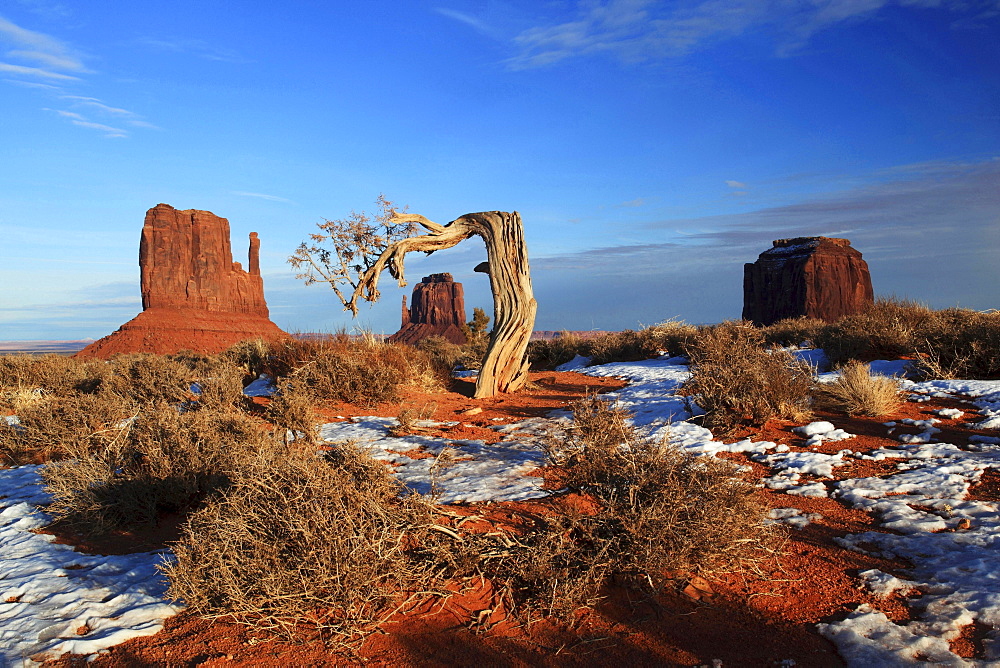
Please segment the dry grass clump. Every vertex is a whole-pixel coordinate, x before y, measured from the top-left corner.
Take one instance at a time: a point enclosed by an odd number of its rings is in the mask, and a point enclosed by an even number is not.
[[[588,355],[591,359],[591,365],[597,365],[620,361],[637,361],[651,358],[659,355],[659,347],[653,338],[632,330],[625,330],[620,332],[610,333],[587,340]]]
[[[935,312],[935,317],[930,325],[920,335],[915,345],[916,366],[925,378],[958,378],[993,379],[1000,378],[1000,312],[995,311],[981,312],[968,309],[951,308]]]
[[[814,344],[823,349],[831,363],[838,365],[850,360],[869,361],[876,359],[893,359],[914,353],[923,338],[922,334],[932,325],[936,316],[934,310],[915,302],[890,297],[876,299],[874,303],[862,312],[844,317],[822,329],[814,339]]]
[[[832,363],[842,364],[851,360],[866,361],[883,358],[890,359],[907,356],[913,357],[918,370],[927,378],[1000,378],[1000,313],[993,311],[983,312],[960,308],[934,310],[914,302],[892,298],[880,298],[864,312],[842,318],[835,323],[825,326],[815,338],[816,345],[823,348]]]
[[[813,370],[808,364],[797,359],[786,351],[776,348],[765,348],[761,331],[745,321],[729,321],[700,331],[690,352],[692,377],[685,385],[685,392],[696,396],[696,401],[707,413],[703,419],[706,426],[724,431],[730,431],[743,424],[758,426],[773,418],[801,420],[808,416],[809,393],[812,383]]]
[[[106,372],[103,362],[91,360],[80,360],[65,356],[51,354],[45,355],[18,355],[0,355],[0,408],[14,410],[23,402],[32,400],[32,396],[53,395],[65,396],[78,392],[89,392],[94,390]]]
[[[263,372],[268,359],[271,353],[271,344],[263,339],[257,338],[240,341],[221,353],[219,357],[228,361],[245,370],[248,380],[252,380]]]
[[[671,319],[643,329],[639,331],[640,336],[647,340],[647,346],[675,356],[688,356],[701,328],[678,320]]]
[[[803,343],[813,343],[822,329],[828,324],[822,320],[805,316],[801,316],[793,318],[785,318],[761,329],[766,345],[797,346]]]
[[[141,403],[169,402],[173,403],[189,401],[195,396],[192,387],[197,379],[197,375],[191,364],[191,360],[176,356],[141,353],[116,355],[107,364],[108,372],[98,387],[100,392],[129,398]]]
[[[512,596],[528,608],[566,618],[581,607],[593,606],[603,587],[613,580],[654,596],[669,584],[693,575],[731,568],[750,558],[761,548],[770,531],[763,526],[763,509],[752,499],[753,486],[737,477],[734,466],[723,460],[686,454],[670,444],[642,438],[629,423],[627,413],[591,396],[574,404],[575,426],[564,432],[550,435],[548,442],[549,457],[566,471],[566,486],[595,500],[599,508],[592,514],[568,512],[545,520],[541,530],[518,539],[524,544],[502,566]]]
[[[550,339],[530,340],[527,350],[530,364],[533,369],[542,369],[551,370],[574,359],[577,355],[588,356],[589,352],[586,341],[577,335],[564,331],[557,337]]]
[[[665,352],[672,355],[686,355],[698,331],[696,326],[673,320],[669,320],[637,331],[629,330],[610,333],[586,339],[568,332],[563,332],[561,336],[550,340],[539,340],[530,342],[528,352],[532,367],[538,369],[552,369],[571,360],[577,355],[591,358],[590,364],[594,365],[615,362],[644,360],[656,357]]]
[[[170,582],[169,595],[186,603],[190,610],[205,616],[232,616],[239,621],[279,630],[290,630],[300,622],[349,637],[380,619],[406,591],[423,587],[431,572],[410,558],[409,551],[423,540],[410,534],[427,524],[428,508],[418,497],[400,497],[400,488],[383,465],[344,443],[325,460],[313,451],[294,448],[264,451],[236,471],[230,487],[191,516],[182,539],[173,549],[177,560],[164,568]]]
[[[342,333],[318,340],[286,340],[275,345],[264,370],[273,378],[288,377],[306,385],[318,400],[330,400],[370,406],[399,399],[398,390],[402,385],[418,385],[427,388],[439,388],[439,380],[427,355],[410,346],[383,342],[372,336],[354,338]]]
[[[41,395],[37,400],[19,405],[17,411],[18,423],[12,425],[0,419],[0,464],[19,465],[34,461],[45,461],[70,456],[74,453],[95,451],[114,441],[119,432],[119,424],[135,415],[139,411],[138,404],[112,396],[78,394],[66,396],[53,395]]]
[[[311,444],[317,444],[319,439],[318,434],[319,415],[315,407],[317,400],[309,386],[294,378],[284,378],[278,381],[276,389],[266,410],[266,417],[271,423],[286,430],[284,441],[303,440]]]
[[[194,506],[210,493],[227,485],[232,474],[259,450],[268,448],[272,437],[263,431],[259,422],[240,412],[206,408],[181,411],[166,403],[145,406],[127,419],[104,423],[90,438],[78,438],[65,444],[66,460],[49,463],[42,471],[42,477],[54,500],[47,511],[58,519],[99,534],[117,528],[154,523],[162,512],[185,510]]]
[[[814,396],[821,405],[843,412],[851,416],[858,415],[877,417],[894,412],[902,403],[902,396],[899,380],[871,374],[867,365],[861,362],[853,361],[841,368],[840,375],[835,381],[817,385],[814,391]]]
[[[470,368],[468,364],[473,364],[468,355],[465,347],[451,342],[442,336],[431,336],[420,340],[413,346],[427,356],[431,370],[441,387],[446,387],[452,382],[452,373],[460,365]],[[477,358],[474,368],[481,366],[481,361]]]

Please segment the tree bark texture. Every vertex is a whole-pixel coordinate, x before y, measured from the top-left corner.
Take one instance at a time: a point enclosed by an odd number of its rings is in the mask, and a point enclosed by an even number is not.
[[[466,214],[443,226],[416,214],[395,214],[395,222],[416,222],[428,230],[428,234],[407,238],[390,244],[371,268],[361,278],[347,308],[357,315],[357,300],[375,301],[380,297],[377,286],[380,274],[386,267],[401,287],[405,286],[404,259],[406,253],[416,251],[431,252],[452,247],[472,236],[479,236],[485,241],[494,303],[493,327],[489,347],[476,384],[475,398],[491,397],[498,393],[515,391],[523,387],[528,377],[527,345],[533,329],[537,306],[532,289],[527,251],[520,215],[516,212],[492,211]]]

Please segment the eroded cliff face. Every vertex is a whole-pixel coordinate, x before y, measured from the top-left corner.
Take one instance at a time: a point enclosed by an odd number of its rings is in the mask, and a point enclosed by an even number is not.
[[[143,308],[189,308],[222,313],[240,313],[268,317],[259,268],[259,240],[256,233],[251,234],[248,260],[249,272],[243,270],[241,264],[233,261],[228,220],[207,211],[193,210],[177,210],[166,204],[159,204],[147,212],[140,240],[139,261],[141,272],[141,291]]]
[[[275,339],[286,336],[269,318],[259,266],[260,240],[255,232],[250,235],[248,257],[249,272],[233,261],[228,220],[207,211],[175,209],[168,204],[160,204],[147,211],[140,239],[139,257],[142,312],[115,332],[86,347],[78,356],[106,358],[118,353],[139,352],[166,354],[184,350],[207,353],[219,352],[242,340],[253,338]]]
[[[400,330],[388,339],[393,342],[412,344],[430,336],[441,336],[454,343],[463,345],[466,341],[466,337],[461,328],[465,321],[464,291],[461,283],[454,282],[451,273],[440,273],[424,277],[413,289],[411,307],[407,309],[404,301],[402,326]]]
[[[773,241],[772,248],[760,254],[756,262],[745,264],[744,277],[744,301],[743,318],[759,325],[766,326],[784,318],[807,316],[830,322],[863,309],[873,301],[873,291],[868,267],[860,252],[853,248],[848,239],[820,237],[800,237]]]

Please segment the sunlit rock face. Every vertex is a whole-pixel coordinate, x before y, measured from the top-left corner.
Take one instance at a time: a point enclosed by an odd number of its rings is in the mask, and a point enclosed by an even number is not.
[[[744,301],[743,318],[764,327],[784,318],[807,316],[830,322],[863,309],[873,301],[873,291],[868,267],[860,252],[851,247],[848,239],[820,237],[800,237],[773,241],[772,248],[760,254],[756,262],[744,265]]]
[[[413,289],[411,307],[407,309],[404,296],[401,329],[390,337],[389,341],[412,344],[429,336],[442,336],[453,343],[460,344],[466,343],[466,337],[461,328],[466,318],[463,287],[461,283],[454,282],[451,273],[438,273],[425,277]]]
[[[256,232],[250,234],[247,272],[232,257],[229,221],[210,212],[192,209],[179,210],[162,203],[147,211],[140,239],[139,258],[143,312],[110,335],[95,342],[80,352],[77,356],[106,358],[123,352],[146,352],[164,354],[185,350],[207,353],[218,352],[241,340],[252,338],[274,339],[286,336],[269,318],[259,266],[260,242]]]

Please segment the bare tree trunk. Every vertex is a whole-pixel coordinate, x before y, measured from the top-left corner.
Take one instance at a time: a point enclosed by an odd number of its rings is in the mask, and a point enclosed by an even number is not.
[[[380,274],[386,267],[401,286],[405,286],[404,259],[406,253],[414,251],[431,252],[451,247],[472,236],[481,236],[486,245],[491,287],[494,299],[494,324],[487,353],[476,385],[475,398],[490,397],[498,393],[515,391],[523,387],[528,377],[527,345],[534,326],[537,304],[533,296],[527,252],[520,215],[516,213],[493,211],[467,214],[443,226],[432,222],[417,214],[396,214],[393,219],[398,222],[416,222],[428,230],[428,234],[404,239],[389,245],[374,265],[361,278],[347,308],[356,315],[358,298],[374,302],[379,296],[377,285]]]

